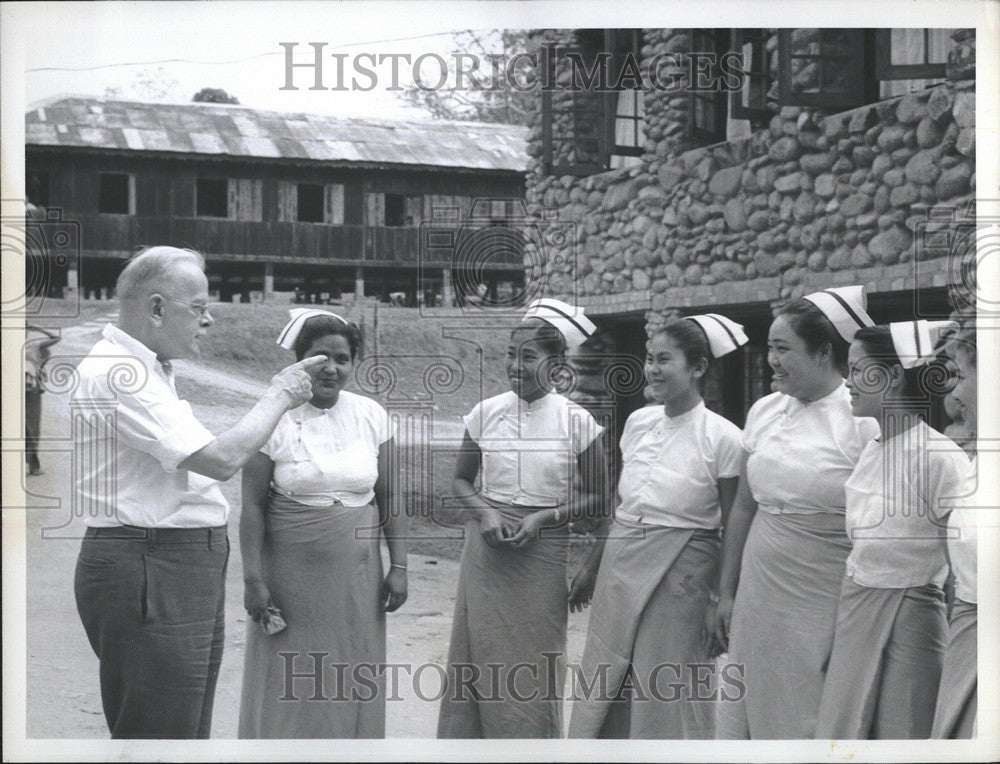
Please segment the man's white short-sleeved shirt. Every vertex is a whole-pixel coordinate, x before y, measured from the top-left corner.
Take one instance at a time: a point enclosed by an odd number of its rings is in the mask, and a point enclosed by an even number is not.
[[[79,382],[71,400],[75,460],[79,467],[76,480],[78,500],[87,525],[97,527],[128,525],[150,528],[218,527],[227,523],[229,506],[216,480],[177,467],[182,461],[214,440],[215,436],[196,419],[189,404],[178,398],[170,365],[159,362],[152,350],[111,323],[102,330],[102,337],[77,368]]]

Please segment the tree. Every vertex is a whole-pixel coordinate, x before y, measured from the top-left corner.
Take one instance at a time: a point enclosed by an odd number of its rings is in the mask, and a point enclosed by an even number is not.
[[[528,50],[528,31],[515,29],[489,30],[467,30],[453,34],[455,52],[474,55],[480,64],[473,76],[487,86],[482,89],[473,89],[467,78],[461,91],[453,87],[436,90],[424,90],[412,81],[400,95],[404,100],[429,112],[434,118],[467,121],[525,125],[532,106],[533,94],[520,92],[510,87],[507,81],[506,65],[518,54]],[[523,66],[517,72],[523,77]]]
[[[238,98],[229,94],[224,89],[204,87],[192,97],[192,102],[218,103],[231,104],[239,104]]]

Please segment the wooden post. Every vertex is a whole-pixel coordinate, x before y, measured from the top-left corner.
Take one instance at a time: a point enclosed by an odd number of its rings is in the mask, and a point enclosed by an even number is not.
[[[365,295],[364,288],[365,290],[364,281],[364,272],[362,266],[357,266],[355,270],[355,301],[358,302],[362,301]]]
[[[269,301],[273,298],[274,292],[274,282],[273,263],[267,261],[264,268],[263,293],[263,301]]]
[[[450,268],[443,268],[442,273],[442,307],[451,307],[454,302],[454,294],[452,284],[452,273]]]

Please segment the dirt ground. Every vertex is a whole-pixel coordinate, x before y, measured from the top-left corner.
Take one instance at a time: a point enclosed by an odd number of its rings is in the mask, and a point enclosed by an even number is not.
[[[83,527],[80,518],[71,518],[72,468],[68,396],[47,392],[43,397],[43,475],[23,478],[27,500],[27,738],[106,738],[108,734],[100,703],[97,661],[88,643],[77,614],[73,593],[73,573]],[[445,664],[459,563],[446,557],[410,554],[409,599],[400,611],[388,617],[388,662]],[[246,619],[242,604],[242,569],[238,538],[240,481],[237,476],[223,487],[233,509],[230,520],[231,557],[228,572],[226,611],[226,645],[215,702],[212,738],[236,738]],[[178,370],[178,387],[182,397],[187,397],[200,420],[214,433],[223,430],[250,407],[254,385],[216,370],[207,371],[197,363],[184,363]],[[387,737],[424,738],[435,736],[438,704],[419,699],[408,682],[400,682],[401,701],[390,703],[387,712]],[[80,357],[97,341],[103,321],[94,320],[63,330],[63,341],[54,348],[54,357]],[[568,661],[578,661],[583,647],[587,614],[570,614]],[[429,680],[425,693],[435,691]]]

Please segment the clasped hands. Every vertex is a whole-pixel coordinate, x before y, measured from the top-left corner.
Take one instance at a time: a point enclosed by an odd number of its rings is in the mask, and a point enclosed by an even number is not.
[[[489,546],[495,548],[505,546],[520,548],[539,537],[540,531],[545,523],[547,514],[552,510],[545,509],[534,512],[522,518],[518,521],[510,521],[504,518],[499,511],[491,507],[481,509],[479,516],[480,533],[485,543]]]

